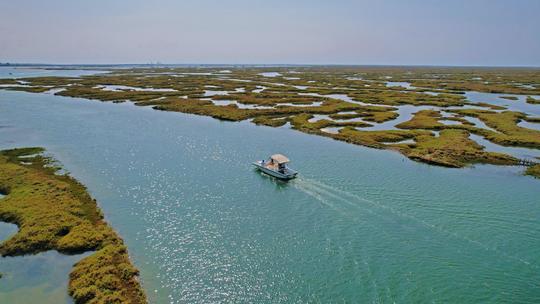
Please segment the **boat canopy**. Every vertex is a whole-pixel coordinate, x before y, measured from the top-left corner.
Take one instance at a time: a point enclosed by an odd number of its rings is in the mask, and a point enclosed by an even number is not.
[[[281,154],[275,154],[270,157],[274,162],[275,162],[279,164],[284,164],[289,162],[290,160],[285,156]]]

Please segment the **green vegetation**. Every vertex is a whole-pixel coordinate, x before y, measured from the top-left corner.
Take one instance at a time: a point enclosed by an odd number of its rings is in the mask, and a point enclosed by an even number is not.
[[[436,111],[430,110],[423,110],[416,113],[411,120],[396,125],[397,128],[408,129],[440,129],[446,126],[438,121],[442,117],[440,113]]]
[[[482,163],[502,165],[514,165],[518,162],[516,158],[500,153],[488,152],[484,151],[484,147],[478,144],[469,138],[469,132],[462,130],[442,130],[438,137],[430,136],[421,136],[416,138],[416,145],[409,147],[401,148],[401,151],[410,158],[416,160],[432,164],[451,167],[462,167],[472,163]]]
[[[77,303],[146,303],[145,295],[137,279],[138,272],[130,263],[128,253],[121,239],[104,220],[95,200],[90,197],[85,187],[70,176],[58,174],[58,168],[52,159],[42,155],[43,148],[24,148],[0,151],[0,192],[5,195],[0,204],[0,220],[16,224],[19,228],[18,232],[0,245],[0,255],[11,256],[33,254],[49,250],[56,250],[63,253],[70,254],[91,251],[96,252],[74,265],[70,278],[68,291]]]
[[[505,107],[485,102],[472,103],[465,98],[465,91],[473,91],[504,94],[527,95],[527,103],[540,103],[533,96],[540,95],[540,70],[519,68],[444,68],[404,67],[322,67],[294,67],[294,74],[289,67],[264,68],[246,67],[232,68],[229,73],[222,73],[219,68],[139,68],[115,70],[109,73],[82,77],[42,77],[1,81],[7,89],[39,92],[62,88],[58,95],[114,102],[130,101],[139,106],[149,106],[157,110],[172,111],[209,116],[223,120],[235,121],[250,120],[254,123],[273,127],[288,126],[301,131],[365,146],[396,150],[413,159],[443,166],[460,166],[480,162],[500,164],[513,164],[514,160],[506,156],[485,153],[481,147],[465,136],[476,134],[496,144],[540,149],[539,131],[516,126],[522,120],[537,122],[539,117],[530,117],[523,113],[506,111]],[[431,106],[434,110],[419,110],[412,119],[397,125],[398,130],[362,130],[380,123],[394,120],[399,116],[397,107],[404,106]],[[476,117],[494,130],[478,127],[466,119]],[[389,81],[411,83],[409,88],[386,85]],[[262,72],[279,72],[281,76],[263,77]],[[436,137],[430,131],[452,131]],[[503,95],[506,99],[517,100],[517,96]],[[414,143],[398,143],[404,140],[414,140]],[[324,128],[336,128],[336,134]],[[323,114],[323,119],[311,119]],[[448,120],[458,122],[449,125]]]
[[[331,135],[333,138],[356,144],[368,146],[374,148],[384,149],[393,147],[390,143],[398,142],[409,139],[415,139],[421,136],[430,136],[431,132],[427,131],[419,130],[412,131],[398,130],[372,131],[362,131],[352,128],[345,128],[338,133],[340,134]]]
[[[439,136],[434,136],[430,131],[416,130],[411,131],[399,130],[377,131],[359,131],[351,128],[347,128],[332,137],[342,140],[375,148],[388,148],[396,150],[402,153],[411,159],[435,165],[450,167],[463,167],[472,163],[483,163],[503,165],[516,165],[518,160],[510,156],[500,153],[486,152],[483,147],[469,138],[469,132],[462,130],[445,130],[441,131]],[[400,144],[399,142],[408,139],[414,139],[414,143]]]
[[[525,170],[525,174],[533,176],[540,179],[540,164],[539,164],[532,166],[528,167],[526,171]]]
[[[523,120],[527,120],[527,116],[523,113],[510,111],[498,112],[487,111],[467,109],[468,110],[455,110],[454,112],[464,115],[477,117],[488,126],[500,132],[495,132],[488,130],[476,128],[471,129],[473,132],[483,136],[487,139],[495,143],[506,146],[520,146],[540,149],[540,131],[521,127],[516,124]]]
[[[528,96],[526,99],[526,102],[530,104],[540,104],[540,100],[538,99],[533,98],[532,96]]]

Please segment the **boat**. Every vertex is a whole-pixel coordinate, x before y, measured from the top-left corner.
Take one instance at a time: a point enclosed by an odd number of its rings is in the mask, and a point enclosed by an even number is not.
[[[297,176],[298,172],[288,167],[287,164],[291,161],[287,157],[281,154],[275,154],[270,156],[268,160],[263,160],[254,162],[253,165],[258,169],[264,173],[282,180],[289,180],[294,178]]]

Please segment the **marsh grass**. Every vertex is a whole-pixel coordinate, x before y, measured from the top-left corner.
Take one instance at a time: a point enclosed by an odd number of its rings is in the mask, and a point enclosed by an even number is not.
[[[537,99],[531,96],[529,96],[526,98],[526,102],[530,104],[540,104],[540,99]]]
[[[528,167],[526,171],[525,170],[525,174],[533,176],[540,179],[540,164],[539,164],[532,166]]]
[[[540,149],[539,131],[518,127],[517,123],[522,120],[533,122],[539,119],[522,113],[505,111],[504,107],[486,102],[474,103],[467,101],[464,91],[527,95],[527,103],[539,103],[531,96],[540,95],[540,69],[502,68],[438,68],[414,67],[294,67],[294,74],[289,67],[256,68],[250,67],[231,68],[229,73],[221,73],[219,68],[139,68],[116,70],[111,73],[79,77],[41,77],[22,79],[30,87],[9,87],[9,89],[41,92],[56,88],[66,88],[57,95],[85,98],[113,102],[131,101],[138,106],[150,106],[158,110],[180,112],[214,117],[221,120],[238,121],[250,119],[253,123],[275,127],[290,123],[294,129],[356,144],[396,150],[413,159],[433,164],[458,167],[473,163],[511,164],[515,160],[506,155],[484,153],[481,146],[464,137],[471,133],[479,135],[492,142],[506,146],[519,146]],[[486,110],[444,110],[455,113],[454,117],[442,117],[439,111],[418,111],[411,120],[396,125],[402,130],[365,131],[360,129],[371,124],[395,120],[398,116],[395,106],[433,106],[444,108],[471,105],[482,107]],[[173,89],[169,92],[141,91],[127,89],[116,91],[102,90],[103,85],[115,85],[139,88]],[[465,119],[466,116],[477,117],[495,131],[476,127]],[[387,81],[411,82],[412,88],[387,87]],[[249,108],[232,104],[224,106],[213,103],[220,100],[228,100],[253,107]],[[341,127],[339,134],[329,134],[320,130],[329,127]],[[309,123],[309,119],[317,114],[327,115],[331,118]],[[226,95],[205,96],[206,90],[227,91]],[[277,72],[282,75],[273,78],[260,76],[264,72]],[[434,137],[428,130],[444,130],[444,136]],[[346,95],[352,102],[328,96],[333,94]],[[414,144],[392,144],[406,139],[414,139]],[[449,125],[441,123],[442,119],[456,121],[461,123]],[[15,80],[0,80],[5,84],[17,84]],[[515,101],[515,96],[504,96]],[[363,121],[345,121],[359,118]]]

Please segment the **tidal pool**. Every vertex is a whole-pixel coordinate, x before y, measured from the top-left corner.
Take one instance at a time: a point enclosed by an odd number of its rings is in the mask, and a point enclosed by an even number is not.
[[[178,91],[174,89],[160,88],[145,88],[128,86],[120,85],[99,85],[95,88],[100,88],[105,91],[138,91],[159,92],[175,92]]]
[[[540,123],[536,123],[524,121],[520,121],[517,125],[521,127],[527,128],[535,130],[539,130],[540,132]]]
[[[32,303],[49,304],[74,303],[67,293],[68,278],[73,264],[91,253],[87,253],[79,255],[64,255],[54,251],[47,251],[40,254],[14,257],[0,257],[0,271],[3,275],[0,279],[0,303]],[[0,225],[0,229],[4,228]]]
[[[409,121],[415,115],[413,114],[423,110],[436,110],[440,109],[438,107],[428,106],[420,106],[404,105],[402,106],[395,106],[398,110],[397,109],[398,117],[392,120],[380,123],[374,123],[368,122],[374,126],[364,128],[360,128],[357,130],[399,130],[395,126],[403,122]]]
[[[276,77],[281,76],[283,75],[277,72],[265,72],[257,74],[260,75],[264,77]]]
[[[412,89],[416,88],[412,86],[410,82],[386,82],[386,86],[389,87],[402,87],[406,89]]]
[[[257,126],[247,122],[221,122],[208,117],[157,111],[127,103],[115,104],[43,94],[0,91],[0,144],[0,148],[43,146],[60,161],[67,170],[84,184],[99,203],[108,221],[124,238],[152,303],[250,303],[421,302],[509,302],[540,303],[540,236],[540,188],[537,179],[522,175],[523,167],[478,166],[462,169],[441,168],[414,162],[395,152],[365,148],[288,129]],[[288,183],[280,183],[253,170],[250,163],[276,152],[284,153],[292,159],[292,167],[300,171],[300,177]],[[3,290],[4,299],[27,299],[37,303],[43,295],[23,282],[35,280],[31,270],[23,273],[19,291]],[[56,278],[39,278],[39,283],[65,287],[68,269]],[[38,264],[27,263],[29,269],[54,269],[57,262],[46,260]],[[3,258],[1,265],[16,265]]]

